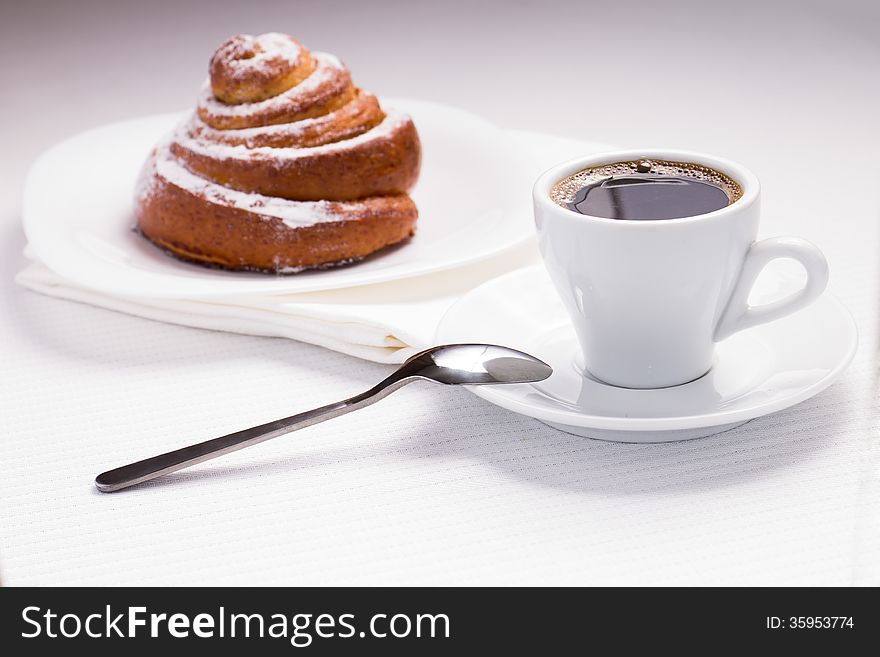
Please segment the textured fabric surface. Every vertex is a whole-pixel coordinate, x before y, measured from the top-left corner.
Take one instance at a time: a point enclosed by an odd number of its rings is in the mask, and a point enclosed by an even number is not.
[[[9,583],[252,583],[256,584],[425,583],[842,583],[868,580],[875,551],[872,522],[877,506],[866,399],[870,354],[866,344],[845,379],[811,401],[712,438],[669,445],[622,445],[579,439],[494,407],[460,390],[413,385],[374,407],[116,495],[101,495],[90,486],[95,474],[104,469],[351,395],[383,376],[388,369],[305,344],[174,327],[25,292],[15,292],[14,326],[20,344],[4,357],[3,399],[12,404],[3,445],[3,569]],[[577,153],[578,143],[546,138],[544,151],[552,162]],[[405,319],[406,304],[392,310]]]
[[[880,461],[875,393],[880,207],[876,179],[880,90],[872,81],[880,64],[876,5],[856,2],[769,3],[745,0],[734,7],[678,0],[661,3],[523,2],[369,3],[343,3],[336,0],[112,3],[89,0],[79,3],[20,3],[4,8],[0,48],[17,65],[0,67],[0,124],[7,126],[0,172],[0,580],[9,584],[484,584],[880,584]],[[129,492],[103,496],[91,486],[97,472],[132,460],[318,405],[367,388],[391,368],[307,344],[174,326],[36,294],[12,283],[24,264],[19,201],[26,164],[49,144],[81,129],[135,115],[179,109],[190,103],[212,48],[233,33],[294,29],[307,45],[339,53],[369,88],[383,94],[425,98],[462,106],[509,128],[522,128],[636,147],[666,145],[705,151],[741,161],[756,172],[764,187],[762,236],[793,233],[817,243],[830,258],[832,291],[854,312],[862,336],[856,360],[837,384],[799,406],[708,439],[666,445],[625,445],[583,440],[499,409],[461,390],[413,384],[371,408],[235,454]],[[817,163],[845,173],[851,193],[812,182]],[[694,55],[685,66],[658,65],[656,55],[673,43],[685,43]],[[589,84],[574,84],[588,53],[614,53],[614,67],[589,59]],[[718,75],[718,62],[733,62],[732,74]],[[48,90],[44,71],[61,71]]]

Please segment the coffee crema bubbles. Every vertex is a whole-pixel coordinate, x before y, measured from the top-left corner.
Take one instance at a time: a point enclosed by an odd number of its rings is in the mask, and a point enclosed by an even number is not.
[[[698,164],[665,160],[641,159],[600,165],[584,169],[561,180],[550,191],[551,199],[559,205],[581,214],[610,219],[642,221],[664,220],[697,216],[718,210],[735,202],[742,197],[742,187],[723,172]]]

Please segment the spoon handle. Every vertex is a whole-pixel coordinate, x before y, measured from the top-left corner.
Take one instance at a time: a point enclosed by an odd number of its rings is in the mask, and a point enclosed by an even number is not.
[[[380,400],[414,379],[402,378],[395,373],[367,391],[348,399],[240,431],[172,451],[107,471],[97,476],[95,480],[96,487],[103,492],[114,492],[185,468],[268,440],[368,406]]]

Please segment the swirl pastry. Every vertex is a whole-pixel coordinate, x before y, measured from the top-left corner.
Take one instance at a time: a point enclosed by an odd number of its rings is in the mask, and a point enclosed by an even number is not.
[[[239,35],[226,42],[214,53],[210,63],[210,77],[199,98],[196,111],[179,125],[170,138],[156,146],[143,168],[136,193],[136,218],[139,231],[154,243],[177,257],[207,265],[231,269],[285,273],[352,262],[413,235],[418,212],[407,192],[417,182],[421,154],[419,138],[411,118],[401,113],[382,109],[376,97],[354,86],[347,68],[333,55],[310,51],[288,35],[271,33],[258,36]]]

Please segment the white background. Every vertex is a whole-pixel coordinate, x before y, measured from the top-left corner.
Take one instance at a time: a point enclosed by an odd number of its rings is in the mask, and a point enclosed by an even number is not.
[[[0,577],[8,584],[95,583],[126,584],[534,583],[862,584],[879,582],[877,422],[875,404],[878,219],[880,215],[880,9],[871,2],[442,2],[287,2],[20,3],[0,9],[0,290]],[[509,128],[521,128],[631,147],[663,146],[706,151],[741,161],[757,173],[764,186],[764,235],[793,233],[815,241],[830,257],[833,291],[852,309],[863,337],[858,357],[844,379],[811,402],[708,440],[657,446],[614,445],[576,438],[502,411],[459,390],[412,387],[368,410],[179,474],[169,481],[111,497],[93,492],[90,479],[101,469],[349,395],[379,379],[388,369],[303,344],[173,327],[35,295],[13,287],[12,276],[21,267],[20,190],[29,163],[41,150],[75,131],[131,116],[191,106],[213,48],[234,32],[288,31],[313,48],[337,53],[352,69],[357,83],[381,95],[411,96],[465,107]]]

